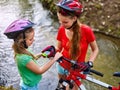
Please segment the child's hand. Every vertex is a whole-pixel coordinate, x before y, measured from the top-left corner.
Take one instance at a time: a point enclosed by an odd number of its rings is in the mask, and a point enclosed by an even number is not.
[[[55,55],[53,60],[57,61],[58,59],[62,57],[62,53],[58,52],[55,54]]]
[[[42,53],[39,54],[35,56],[36,58],[34,59],[38,60],[42,55]]]

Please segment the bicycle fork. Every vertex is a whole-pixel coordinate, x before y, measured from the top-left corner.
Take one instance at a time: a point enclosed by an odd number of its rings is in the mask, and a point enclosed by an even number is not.
[[[66,86],[69,85],[70,90],[73,88],[73,82],[75,81],[71,80],[69,82],[61,79],[60,81],[59,79],[59,83],[56,89],[57,90],[66,90]],[[87,90],[83,84],[81,83],[80,82],[78,88],[81,90]],[[78,80],[78,79],[77,78],[77,80]],[[77,84],[77,83],[76,82],[76,84]]]

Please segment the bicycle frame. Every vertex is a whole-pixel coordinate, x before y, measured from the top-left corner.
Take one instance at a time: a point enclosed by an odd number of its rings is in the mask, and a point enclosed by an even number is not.
[[[86,89],[79,79],[83,79],[86,80],[106,88],[110,90],[120,90],[120,86],[118,88],[103,82],[92,77],[90,77],[90,75],[84,74],[83,73],[80,73],[74,70],[74,71],[70,71],[70,74],[67,76],[67,78],[65,79],[70,80],[70,81],[73,80],[79,87],[81,90],[86,90]],[[78,79],[78,78],[80,78]]]
[[[69,72],[69,73],[66,78],[66,80],[66,81],[63,81],[62,82],[63,85],[66,86],[66,83],[70,85],[69,86],[72,84],[69,84],[75,82],[76,84],[80,89],[81,90],[87,90],[80,80],[81,79],[86,80],[101,86],[106,88],[110,90],[120,90],[120,85],[117,87],[115,87],[109,84],[103,82],[92,77],[91,78],[89,74],[84,74],[84,73],[79,71],[79,70],[74,69],[70,69]],[[90,70],[90,72],[97,74],[96,75],[102,76],[104,75],[99,72],[94,70]],[[68,59],[63,57],[64,59],[65,60],[73,64],[75,64],[75,62],[70,60],[68,60]],[[120,78],[120,73],[114,73],[114,76],[119,76]],[[69,81],[71,83],[65,82],[67,81]],[[59,90],[58,88],[57,90]]]

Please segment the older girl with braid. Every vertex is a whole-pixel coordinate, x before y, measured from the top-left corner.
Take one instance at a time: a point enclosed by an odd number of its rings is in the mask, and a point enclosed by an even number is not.
[[[93,63],[96,58],[96,57],[98,53],[98,47],[96,41],[96,39],[91,27],[87,26],[88,25],[82,24],[79,20],[80,16],[83,10],[83,8],[81,4],[78,0],[59,0],[61,1],[57,4],[57,13],[58,19],[61,25],[60,26],[58,30],[57,39],[57,43],[56,50],[61,52],[62,51],[63,56],[71,60],[75,60],[77,63],[84,62],[86,61],[89,66],[93,67]],[[64,60],[63,59],[62,63],[58,63],[57,66],[58,74],[59,78],[65,79],[66,75],[71,67],[70,63]],[[91,53],[90,56],[88,60],[85,60],[86,55],[88,48],[89,45],[91,49]],[[77,86],[75,84],[73,90],[78,90]],[[83,70],[84,70],[86,66],[82,66],[84,67]]]

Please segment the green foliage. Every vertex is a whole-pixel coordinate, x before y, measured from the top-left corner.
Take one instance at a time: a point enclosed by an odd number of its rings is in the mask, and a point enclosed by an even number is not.
[[[0,86],[0,90],[17,90],[13,88],[13,86],[6,87],[2,86]]]

